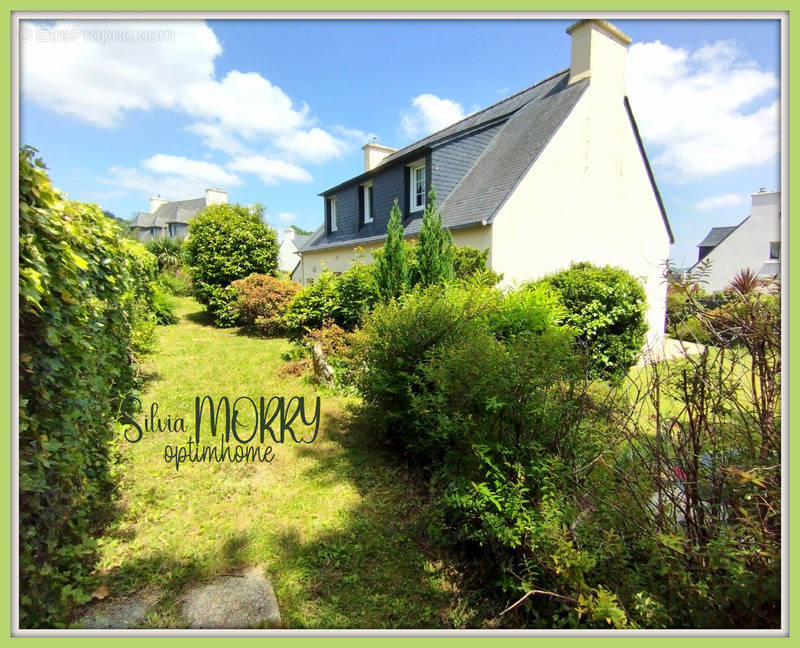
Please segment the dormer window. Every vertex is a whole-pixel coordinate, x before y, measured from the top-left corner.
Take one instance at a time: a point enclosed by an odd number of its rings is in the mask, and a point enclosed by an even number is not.
[[[333,196],[327,199],[328,206],[328,210],[329,232],[336,232],[337,230],[336,198],[336,196]]]
[[[373,223],[373,183],[371,181],[362,185],[363,197],[363,224]]]
[[[426,176],[426,170],[425,161],[423,160],[410,166],[410,198],[409,202],[410,208],[410,212],[414,212],[422,210],[425,206],[426,184],[425,180]]]

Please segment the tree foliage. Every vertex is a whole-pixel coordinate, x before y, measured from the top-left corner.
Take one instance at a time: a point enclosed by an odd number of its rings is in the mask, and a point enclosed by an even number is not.
[[[236,298],[236,291],[229,288],[232,282],[255,273],[277,275],[278,245],[275,232],[263,222],[263,209],[257,205],[253,207],[227,204],[215,204],[205,208],[191,221],[187,242],[188,264],[190,268],[196,297],[210,312],[218,326],[232,326],[237,318],[232,305]]]

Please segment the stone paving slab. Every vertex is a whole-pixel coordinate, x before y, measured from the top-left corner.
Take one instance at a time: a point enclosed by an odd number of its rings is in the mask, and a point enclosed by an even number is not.
[[[139,627],[145,619],[150,608],[156,604],[160,598],[159,591],[150,588],[125,597],[106,600],[95,604],[76,622],[79,627],[87,629],[122,629]]]
[[[257,566],[249,569],[241,574],[220,576],[210,584],[192,588],[183,598],[182,613],[189,621],[192,628],[219,629],[223,628],[232,629],[260,627],[281,627],[281,617],[273,588],[262,567]]]

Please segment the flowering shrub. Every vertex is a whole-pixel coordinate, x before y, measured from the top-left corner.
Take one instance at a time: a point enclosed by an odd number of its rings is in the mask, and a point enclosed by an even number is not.
[[[263,274],[252,274],[246,278],[234,281],[232,285],[237,294],[238,322],[244,325],[257,325],[264,334],[271,335],[279,334],[284,331],[283,316],[294,298],[301,289],[301,284],[294,282],[288,281]]]

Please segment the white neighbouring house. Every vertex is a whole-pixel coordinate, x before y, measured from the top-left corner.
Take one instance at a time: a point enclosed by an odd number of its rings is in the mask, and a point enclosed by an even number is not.
[[[703,278],[705,282],[703,289],[713,292],[726,288],[741,270],[750,269],[760,277],[781,276],[781,215],[780,192],[761,189],[758,193],[752,194],[752,205],[749,215],[737,226],[714,227],[699,245],[698,262],[689,272],[695,271],[702,262],[710,262],[707,273]]]
[[[300,262],[300,256],[297,249],[302,246],[311,238],[311,234],[299,234],[294,228],[290,227],[281,229],[276,231],[279,246],[278,265],[280,272],[284,272],[291,275],[297,268]]]
[[[369,261],[373,251],[383,246],[391,204],[397,199],[403,214],[406,237],[418,237],[428,187],[435,186],[444,226],[450,230],[455,244],[490,250],[489,267],[504,275],[503,285],[514,285],[583,261],[622,267],[643,280],[649,304],[648,345],[657,346],[663,341],[666,297],[663,273],[673,236],[625,91],[626,56],[631,39],[610,23],[600,20],[581,20],[567,29],[572,39],[571,67],[398,151],[375,143],[364,145],[364,172],[322,193],[325,215],[323,224],[300,250],[301,261],[292,278],[305,283],[315,279],[326,267],[335,272],[347,271],[357,254]]]

